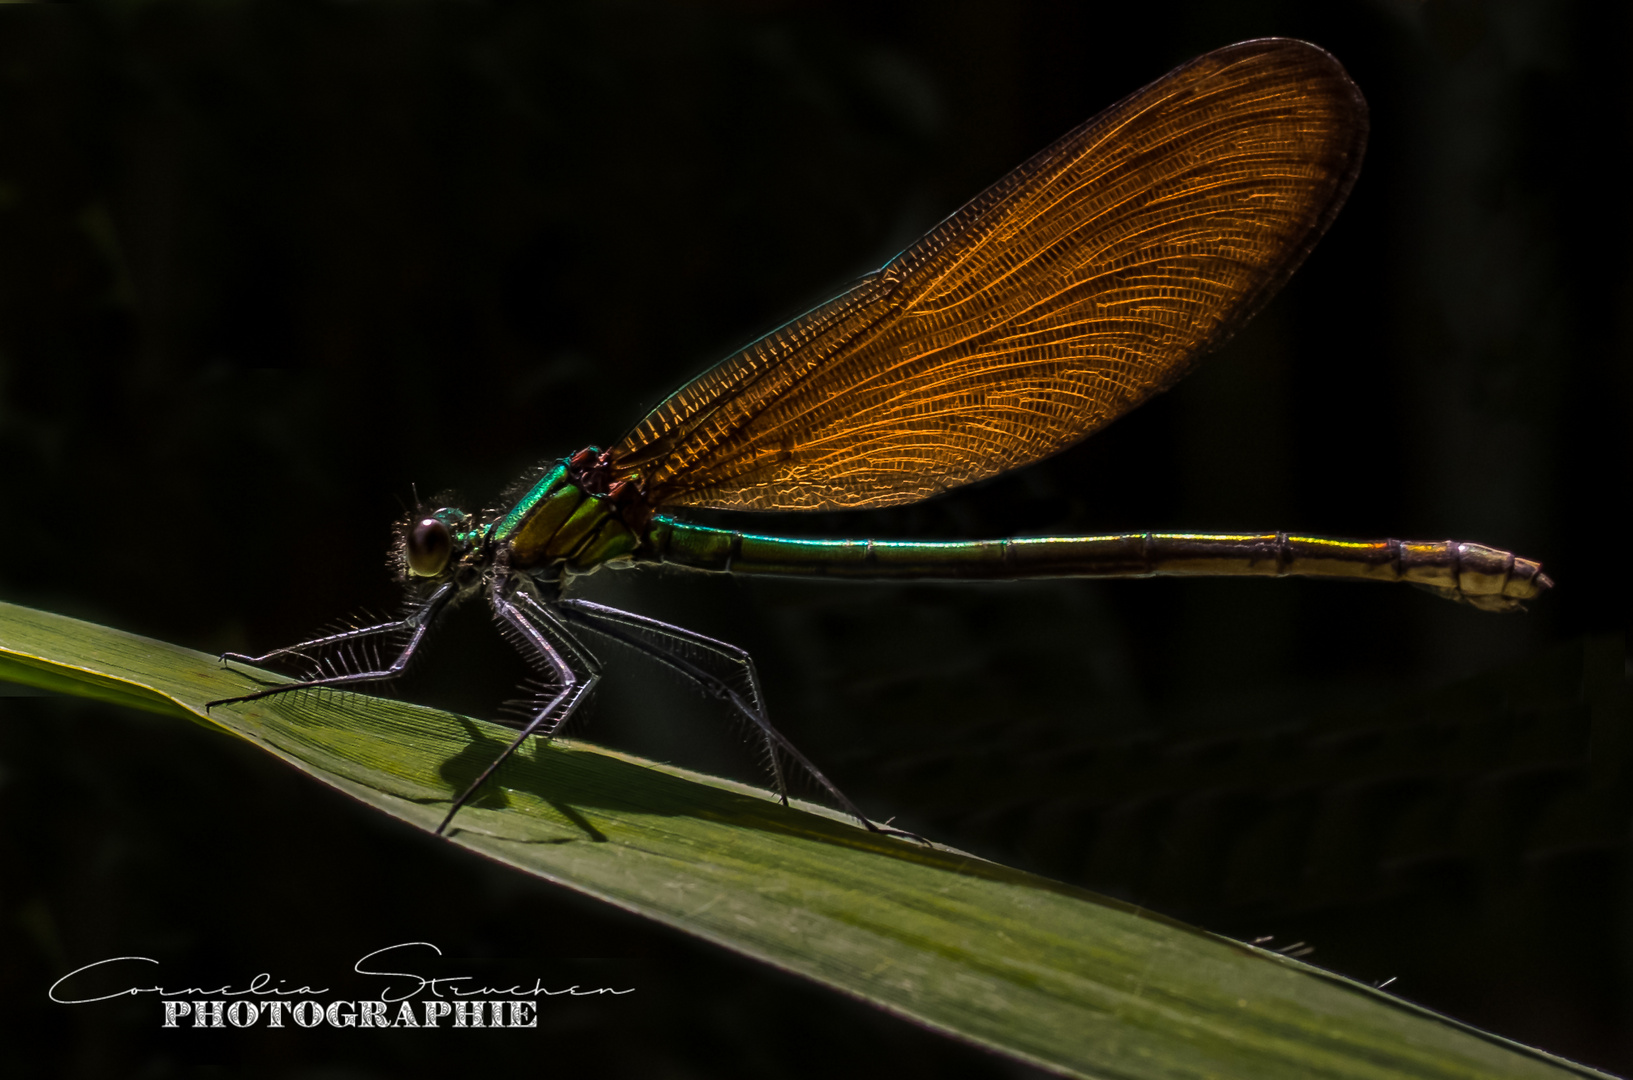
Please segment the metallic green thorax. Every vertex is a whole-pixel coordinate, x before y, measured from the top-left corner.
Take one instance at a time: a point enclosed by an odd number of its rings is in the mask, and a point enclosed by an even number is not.
[[[592,495],[570,478],[567,461],[553,466],[493,527],[488,539],[495,545],[509,548],[509,565],[518,569],[531,569],[562,561],[569,572],[586,572],[607,561],[633,553],[640,541],[622,519],[611,501]]]

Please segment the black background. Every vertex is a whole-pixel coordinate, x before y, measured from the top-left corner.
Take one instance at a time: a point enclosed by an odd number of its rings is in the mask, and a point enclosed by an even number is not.
[[[1374,716],[1437,715],[1424,694],[1476,678],[1476,734],[1543,719],[1586,732],[1581,699],[1528,707],[1490,681],[1558,667],[1586,634],[1621,633],[1622,588],[1594,568],[1621,473],[1630,291],[1604,254],[1626,250],[1625,188],[1612,167],[1628,136],[1621,5],[1426,3],[1081,5],[1032,3],[513,6],[145,3],[5,14],[0,42],[0,596],[215,652],[286,644],[354,609],[395,604],[382,552],[411,494],[454,488],[481,504],[542,458],[613,440],[685,377],[880,263],[1023,158],[1102,107],[1199,52],[1259,35],[1303,36],[1338,55],[1373,105],[1369,157],[1346,210],[1283,296],[1187,383],[1082,446],[1014,476],[897,512],[733,522],[826,536],[965,537],[1134,530],[1270,530],[1483,541],[1543,560],[1561,586],[1522,617],[1492,617],[1405,589],[1298,582],[1145,582],[896,587],[600,573],[582,592],[753,647],[779,724],[869,812],[943,840],[1240,937],[1312,944],[1317,962],[1481,1026],[1617,1072],[1633,1068],[1625,739],[1593,742],[1543,768],[1506,743],[1472,763],[1396,741],[1343,755]],[[408,1075],[499,1063],[624,1075],[1013,1074],[1019,1067],[481,860],[357,807],[243,745],[170,721],[50,699],[0,698],[0,1021],[41,1075]],[[639,988],[628,998],[546,1006],[542,1030],[502,1035],[159,1031],[153,1002],[62,1008],[42,996],[58,974],[107,955],[152,955],[172,982],[241,981],[258,971],[333,986],[362,952],[403,940],[434,940],[466,968]],[[751,759],[686,687],[614,654],[609,683],[576,733],[696,767],[753,776]],[[459,613],[411,696],[490,716],[522,673],[477,608]],[[1591,787],[1609,800],[1580,829],[1539,833],[1553,806]],[[1428,822],[1429,842],[1391,847],[1406,818]]]

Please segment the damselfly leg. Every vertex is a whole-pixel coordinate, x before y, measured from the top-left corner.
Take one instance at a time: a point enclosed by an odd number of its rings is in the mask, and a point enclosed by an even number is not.
[[[520,588],[509,588],[501,581],[490,591],[490,598],[502,632],[532,666],[553,676],[554,692],[524,720],[521,731],[453,803],[435,832],[442,834],[460,809],[466,805],[506,760],[529,738],[536,735],[548,740],[566,723],[601,677],[601,667],[594,657],[575,639],[550,608]]]
[[[918,835],[873,822],[791,742],[770,723],[763,702],[757,671],[749,654],[741,648],[659,620],[581,600],[562,600],[555,606],[566,621],[630,647],[668,666],[715,698],[729,704],[764,739],[781,803],[788,804],[786,779],[781,760],[784,755],[815,780],[842,809],[872,832],[924,842]]]
[[[205,708],[257,700],[277,695],[310,689],[346,687],[395,679],[405,671],[424,642],[431,626],[456,590],[451,583],[440,588],[402,619],[335,633],[255,656],[229,652],[222,655],[222,661],[259,666],[291,658],[302,660],[322,670],[326,666],[334,666],[333,655],[356,656],[351,647],[372,639],[407,633],[407,638],[390,664],[353,670],[337,669],[328,674],[273,686],[247,694],[205,702]]]

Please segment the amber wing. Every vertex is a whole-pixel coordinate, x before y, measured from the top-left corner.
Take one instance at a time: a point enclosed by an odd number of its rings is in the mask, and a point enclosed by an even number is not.
[[[1335,59],[1308,43],[1269,38],[1231,46],[1194,59],[1075,129],[995,184],[877,272],[701,375],[653,410],[611,453],[617,469],[639,469],[651,504],[764,510],[876,507],[910,502],[1038,460],[1071,445],[1173,383],[1263,305],[1302,261],[1340,208],[1360,166],[1368,125],[1365,101]]]

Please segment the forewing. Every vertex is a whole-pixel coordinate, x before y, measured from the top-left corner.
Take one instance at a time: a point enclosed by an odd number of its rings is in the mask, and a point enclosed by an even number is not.
[[[1170,385],[1265,303],[1301,262],[1339,209],[1360,166],[1367,126],[1365,101],[1336,60],[1306,42],[1270,39],[1229,46],[1182,66],[1069,133],[984,192],[877,272],[696,378],[660,405],[612,451],[616,468],[640,470],[653,504],[763,510],[875,507],[910,502],[1038,460],[1069,446]]]

